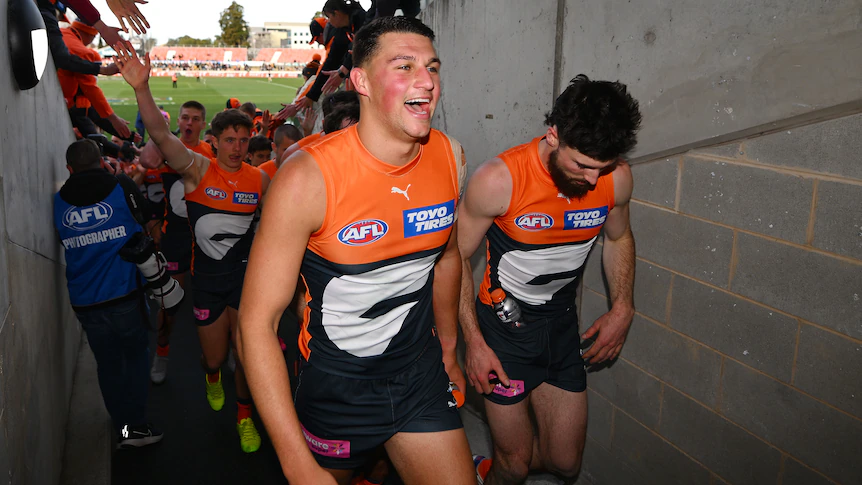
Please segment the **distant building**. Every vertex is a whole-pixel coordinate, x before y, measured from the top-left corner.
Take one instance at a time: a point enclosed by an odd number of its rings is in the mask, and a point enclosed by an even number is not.
[[[274,48],[283,48],[306,49],[312,48],[308,41],[311,39],[308,23],[294,22],[265,22],[263,27],[250,27],[250,43],[253,49]]]

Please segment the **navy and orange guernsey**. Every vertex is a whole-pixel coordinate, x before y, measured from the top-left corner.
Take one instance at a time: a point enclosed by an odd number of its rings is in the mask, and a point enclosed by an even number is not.
[[[143,184],[146,190],[145,195],[148,201],[154,204],[160,204],[165,198],[165,191],[163,185],[162,175],[166,170],[165,166],[157,169],[148,169],[145,174]]]
[[[303,149],[315,159],[323,175],[326,191],[326,214],[321,228],[310,237],[301,270],[307,291],[307,307],[299,341],[300,351],[309,364],[331,374],[360,379],[389,378],[401,372],[421,355],[426,346],[440,344],[433,339],[432,285],[434,265],[446,246],[455,221],[455,211],[459,196],[459,175],[464,172],[460,144],[434,129],[422,144],[418,156],[403,167],[388,165],[370,154],[359,139],[356,125],[334,133]]]
[[[562,313],[574,306],[577,284],[587,257],[609,213],[614,208],[614,188],[612,174],[604,174],[598,178],[595,188],[580,199],[568,199],[560,193],[539,157],[539,137],[528,143],[510,149],[498,156],[506,165],[513,181],[510,204],[505,213],[495,218],[487,233],[487,264],[478,299],[486,305],[492,305],[490,292],[499,287],[518,301],[526,317],[547,317]]]
[[[193,236],[193,248],[191,270],[192,274],[227,275],[243,268],[247,261],[254,233],[253,220],[262,196],[262,171],[243,162],[237,172],[229,172],[219,167],[216,159],[211,159],[209,166],[196,189],[185,196],[189,222]]]
[[[165,233],[189,233],[190,229],[188,221],[188,216],[185,199],[185,190],[181,174],[169,167],[162,172],[162,180],[164,188],[166,204],[165,209],[165,220],[162,230]],[[204,142],[199,142],[196,146],[190,147],[186,145],[189,150],[202,155],[210,159],[215,157],[209,144]]]

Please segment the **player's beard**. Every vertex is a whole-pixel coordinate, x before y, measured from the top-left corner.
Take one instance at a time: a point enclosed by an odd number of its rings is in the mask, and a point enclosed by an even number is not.
[[[583,180],[577,180],[567,176],[563,170],[559,165],[558,156],[559,152],[559,148],[550,153],[548,166],[550,175],[555,185],[562,195],[568,198],[581,199],[595,186]]]

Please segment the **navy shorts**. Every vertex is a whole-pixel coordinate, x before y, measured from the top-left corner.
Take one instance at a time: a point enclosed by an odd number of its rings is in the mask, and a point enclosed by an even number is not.
[[[524,328],[514,329],[501,323],[492,308],[478,301],[476,305],[479,325],[486,342],[496,354],[510,380],[509,388],[497,383],[491,393],[483,396],[490,401],[499,404],[514,404],[523,400],[534,389],[545,382],[561,389],[572,392],[583,392],[586,388],[586,371],[581,349],[577,313],[574,304],[569,312],[555,317],[530,320]]]
[[[414,363],[395,376],[383,379],[361,379],[330,374],[306,362],[303,366],[295,396],[295,407],[309,448],[322,467],[333,469],[354,469],[363,465],[367,459],[373,456],[375,449],[400,432],[438,432],[463,428],[442,360],[442,353],[439,342],[435,339],[429,343]]]
[[[195,321],[198,326],[206,326],[215,322],[228,307],[238,310],[241,296],[245,271],[245,264],[243,268],[232,273],[216,275],[203,274],[196,272],[192,276],[193,310]]]
[[[167,261],[167,269],[170,275],[175,275],[182,274],[188,272],[190,268],[192,256],[192,237],[190,232],[181,231],[177,232],[171,232],[163,233],[160,243],[160,249]]]

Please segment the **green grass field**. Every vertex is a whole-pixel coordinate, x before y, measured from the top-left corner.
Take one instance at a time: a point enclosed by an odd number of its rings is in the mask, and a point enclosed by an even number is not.
[[[217,113],[223,110],[227,99],[233,97],[237,98],[243,103],[249,101],[254,102],[260,110],[268,109],[274,113],[281,109],[281,103],[289,103],[294,99],[297,90],[302,84],[302,78],[273,79],[271,84],[266,79],[246,78],[207,78],[205,85],[203,77],[199,83],[193,78],[180,77],[176,89],[172,88],[170,77],[151,77],[150,86],[157,104],[162,105],[171,116],[171,130],[176,131],[179,108],[185,101],[194,100],[202,103],[207,108],[207,123]],[[121,77],[99,77],[99,85],[118,116],[128,121],[133,132],[137,109],[137,105],[133,90]]]

